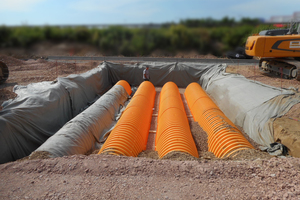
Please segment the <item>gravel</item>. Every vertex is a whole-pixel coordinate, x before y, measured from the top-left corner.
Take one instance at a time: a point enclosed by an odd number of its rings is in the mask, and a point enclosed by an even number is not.
[[[300,174],[300,158],[288,157],[280,158],[271,156],[258,150],[258,145],[249,139],[251,143],[256,149],[242,151],[234,157],[229,159],[218,159],[207,149],[207,135],[195,121],[190,116],[189,120],[191,131],[199,153],[199,158],[195,158],[180,152],[172,152],[166,155],[163,159],[159,159],[154,146],[148,145],[147,150],[141,153],[137,158],[107,155],[98,155],[96,151],[89,155],[76,155],[57,158],[47,158],[46,152],[31,158],[25,158],[21,160],[0,165],[0,199],[300,199]],[[0,104],[4,101],[14,97],[12,90],[13,86],[17,84],[25,85],[34,82],[55,80],[56,76],[65,76],[71,73],[81,73],[101,63],[91,62],[76,64],[70,63],[58,64],[41,60],[34,60],[22,61],[6,56],[0,56],[1,60],[7,61],[10,71],[10,77],[5,84],[0,86]],[[239,73],[251,79],[263,82],[270,85],[287,87],[292,86],[299,89],[299,83],[292,80],[281,80],[277,78],[265,76],[255,70],[254,66],[231,66],[227,69],[235,73]],[[299,116],[299,109],[292,109],[286,116],[293,117]],[[151,125],[151,130],[156,131],[155,123]],[[185,104],[188,117],[190,113]],[[157,107],[153,114],[157,114]],[[158,94],[156,98],[160,95],[157,87]],[[185,101],[183,94],[181,98]]]

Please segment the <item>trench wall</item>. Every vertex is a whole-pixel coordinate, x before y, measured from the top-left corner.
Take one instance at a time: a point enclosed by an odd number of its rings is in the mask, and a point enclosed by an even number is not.
[[[295,93],[291,91],[264,85],[260,83],[247,80],[245,77],[237,75],[225,73],[226,65],[217,65],[201,63],[161,63],[119,64],[104,62],[96,68],[85,73],[56,79],[58,81],[50,82],[33,83],[26,86],[17,86],[13,89],[18,95],[15,99],[7,101],[2,104],[3,109],[0,113],[0,163],[12,161],[27,156],[53,135],[68,122],[92,104],[115,84],[120,80],[126,80],[132,87],[139,86],[142,81],[142,71],[148,65],[150,69],[150,80],[154,86],[162,86],[169,81],[173,81],[178,87],[185,88],[192,82],[198,82],[202,87],[215,101],[225,115],[234,123],[242,127],[248,135],[258,143],[267,146],[274,141],[273,136],[272,123],[275,118],[283,115],[294,105],[300,102],[299,98],[295,98]]]

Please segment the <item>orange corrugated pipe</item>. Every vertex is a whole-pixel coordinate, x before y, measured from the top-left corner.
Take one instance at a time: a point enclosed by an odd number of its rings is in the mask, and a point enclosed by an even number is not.
[[[158,123],[156,136],[155,141],[156,149],[160,158],[173,151],[179,151],[188,153],[195,157],[199,157],[196,146],[193,139],[190,129],[188,121],[180,94],[178,88],[176,84],[172,82],[167,82],[163,87],[160,94],[160,98],[158,118]]]
[[[131,87],[128,82],[124,80],[121,80],[117,82],[116,85],[120,85],[124,87],[124,88],[128,94],[129,95],[131,95],[132,92]]]
[[[208,143],[209,151],[214,153],[216,157],[222,158],[229,156],[235,152],[249,148],[255,149],[243,135],[240,131],[225,115],[211,99],[201,87],[198,83],[190,83],[186,89],[185,93],[184,93],[187,100],[188,105],[194,118],[208,135]]]
[[[153,109],[155,98],[156,93],[155,88],[151,82],[146,81],[141,84],[129,103],[115,127],[100,150],[98,154],[103,153],[118,155],[132,156],[136,157],[142,150],[146,150],[147,141],[151,122]]]

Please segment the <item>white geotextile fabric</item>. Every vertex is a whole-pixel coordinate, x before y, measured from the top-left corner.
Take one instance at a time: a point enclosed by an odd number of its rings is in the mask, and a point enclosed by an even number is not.
[[[109,80],[109,76],[107,67],[99,66],[85,73],[79,74],[72,74],[66,77],[57,77],[58,82],[62,84],[68,92],[71,100],[72,106],[73,118],[78,114],[94,101],[95,99],[99,98],[99,94],[102,94],[112,87],[112,85]]]
[[[105,62],[101,66],[109,68],[109,76],[112,83],[113,84],[120,80],[125,80],[132,86],[139,86],[143,79],[142,75],[144,70],[148,65],[150,74],[150,80],[154,86],[158,87],[162,87],[166,82],[172,81],[179,87],[183,88],[187,87],[190,83],[194,82],[198,82],[202,74],[203,74],[209,69],[219,65],[212,64],[198,63],[170,63],[154,62],[138,63],[133,65],[129,64],[117,64]]]
[[[85,73],[72,75],[63,78],[59,78],[53,82],[45,82],[33,83],[26,86],[15,86],[14,91],[18,96],[14,99],[6,101],[2,104],[3,110],[0,111],[0,164],[3,163],[16,160],[27,156],[36,149],[59,130],[62,126],[74,117],[101,95],[105,93],[112,85],[109,80],[108,71],[107,67],[100,66]]]
[[[116,85],[112,88],[102,96],[94,103],[67,123],[57,132],[38,148],[36,151],[45,151],[49,153],[51,157],[58,157],[77,154],[84,154],[93,150],[98,149],[97,144],[102,141],[106,134],[115,124],[117,120],[116,119],[120,111],[128,97],[126,90],[120,85]]]
[[[230,120],[235,124],[243,128],[246,133],[255,141],[263,146],[267,146],[274,142],[273,133],[273,122],[275,118],[282,116],[294,105],[300,102],[299,95],[296,95],[294,91],[273,87],[251,80],[246,79],[244,76],[233,74],[225,73],[226,65],[222,65],[212,68],[203,75],[200,80],[200,84],[215,101],[219,107]]]
[[[41,83],[30,84],[27,86],[18,86],[14,88],[14,92],[18,95],[14,100],[7,101],[2,104],[3,109],[0,113],[0,163],[3,163],[16,160],[17,159],[22,158],[28,155],[42,144],[45,140],[51,136],[63,126],[66,122],[72,118],[71,104],[69,98],[68,92],[65,90],[64,86],[59,83],[45,82],[39,82]]]
[[[93,133],[87,137],[83,127],[87,126],[87,122],[79,122],[83,118],[90,118],[86,113],[67,124],[66,123],[83,111],[120,80],[125,80],[132,86],[137,86],[143,81],[142,74],[144,68],[149,65],[150,80],[154,85],[160,87],[169,81],[173,81],[179,87],[184,88],[193,82],[198,82],[216,102],[220,108],[236,125],[241,126],[248,135],[258,143],[268,147],[273,141],[273,135],[272,124],[274,119],[283,115],[294,105],[300,102],[299,95],[289,90],[283,90],[249,80],[242,76],[224,73],[226,65],[217,65],[201,63],[158,63],[152,62],[136,64],[118,64],[103,62],[101,65],[83,74],[73,75],[63,78],[59,78],[54,82],[44,82],[15,87],[15,91],[19,97],[2,103],[3,109],[0,113],[0,164],[25,157],[35,150],[66,124],[70,137],[73,129],[70,125],[75,124],[76,130],[81,130],[73,136],[78,138],[78,141],[83,140],[84,143],[74,141],[70,152],[86,151],[87,146],[82,147],[78,144],[91,144],[91,142],[85,142],[86,138],[96,141],[95,136],[100,140],[101,136]],[[59,153],[53,150],[54,155],[65,155],[63,152]],[[68,155],[70,150],[62,150]],[[91,127],[91,131],[99,129]],[[89,150],[94,146],[90,145]],[[66,133],[64,137],[68,137]],[[48,147],[53,149],[56,147]]]

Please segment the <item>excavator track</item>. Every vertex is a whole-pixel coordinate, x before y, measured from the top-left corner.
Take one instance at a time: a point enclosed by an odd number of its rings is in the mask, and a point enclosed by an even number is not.
[[[264,71],[268,71],[268,72],[277,74],[278,75],[283,75],[284,78],[292,79],[296,78],[299,82],[300,80],[300,62],[297,60],[290,59],[284,58],[261,58],[259,64],[259,68]]]
[[[8,78],[9,76],[9,72],[8,68],[6,64],[0,61],[0,84],[4,83]]]

